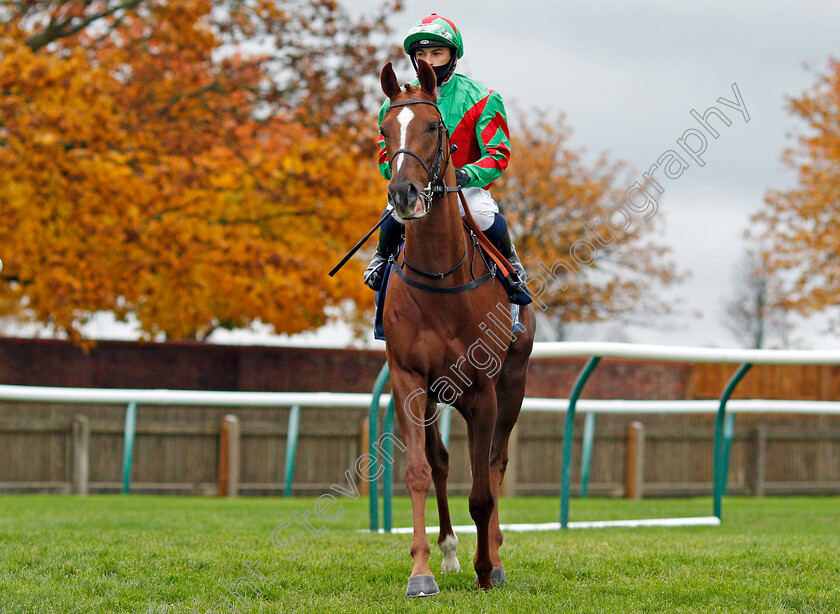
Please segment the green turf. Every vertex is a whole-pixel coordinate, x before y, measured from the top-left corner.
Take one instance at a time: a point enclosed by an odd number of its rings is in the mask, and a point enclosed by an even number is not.
[[[310,510],[315,529],[324,524],[314,518],[315,499],[218,499],[133,496],[1,496],[0,501],[0,612],[42,613],[51,612],[153,613],[174,612],[452,612],[513,612],[517,614],[567,612],[757,612],[840,613],[840,498],[803,498],[727,499],[724,503],[724,523],[721,527],[609,529],[541,533],[508,533],[502,553],[510,583],[487,593],[472,589],[475,536],[462,536],[459,551],[462,573],[436,576],[442,593],[432,598],[409,600],[402,596],[410,569],[409,536],[372,535],[354,532],[367,524],[367,500],[339,498],[345,509],[294,561],[286,559],[302,542],[294,540],[282,548],[271,542],[274,528]],[[572,520],[710,515],[711,502],[707,499],[629,501],[613,500],[572,500]],[[502,522],[556,521],[557,499],[521,498],[502,502]],[[253,586],[241,585],[239,609],[212,605],[229,594],[222,586],[250,576]],[[454,523],[469,524],[466,500],[458,497],[452,501]],[[410,525],[407,499],[396,500],[396,526]],[[262,579],[250,574],[245,561],[258,561]],[[431,568],[439,570],[441,555],[434,547]],[[292,537],[294,526],[280,532],[277,542]]]

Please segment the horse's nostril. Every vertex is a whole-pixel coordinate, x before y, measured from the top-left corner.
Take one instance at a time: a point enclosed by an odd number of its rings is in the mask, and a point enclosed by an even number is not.
[[[418,189],[413,183],[409,183],[406,189],[406,202],[410,204],[415,202],[419,198],[420,194]]]
[[[404,204],[404,191],[401,186],[389,185],[388,188],[388,193],[389,201],[394,207],[401,208]]]

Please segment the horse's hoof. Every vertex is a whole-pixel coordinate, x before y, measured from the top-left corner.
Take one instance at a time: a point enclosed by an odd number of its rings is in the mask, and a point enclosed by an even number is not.
[[[409,578],[408,584],[405,595],[408,597],[424,597],[438,594],[440,591],[433,576],[429,575],[420,575]]]
[[[491,574],[491,580],[493,583],[494,587],[504,585],[507,581],[505,571],[503,567],[492,569]]]
[[[498,587],[506,583],[507,580],[504,568],[493,568],[491,572],[490,577],[493,587]],[[475,582],[478,587],[478,578],[476,575]]]

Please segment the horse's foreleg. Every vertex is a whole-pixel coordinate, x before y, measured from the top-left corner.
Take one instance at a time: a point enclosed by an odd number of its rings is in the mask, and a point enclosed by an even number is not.
[[[437,542],[443,554],[442,567],[442,572],[460,572],[460,566],[456,553],[458,541],[451,524],[447,494],[447,481],[449,469],[449,454],[441,439],[437,422],[426,427],[426,447],[427,457],[431,465],[432,478],[435,488],[439,514],[440,534]],[[434,414],[436,408],[430,407],[426,412]]]
[[[407,450],[406,486],[411,500],[413,521],[413,538],[410,552],[414,562],[406,593],[409,597],[433,595],[439,592],[429,565],[430,547],[426,534],[425,521],[425,503],[431,484],[431,468],[426,456],[425,443],[426,419],[426,393],[420,382],[396,372],[393,376],[394,398],[397,418],[404,437]]]
[[[489,524],[494,506],[494,499],[490,481],[490,469],[489,465],[491,444],[496,415],[496,403],[495,390],[491,390],[477,399],[475,405],[469,414],[468,429],[472,476],[472,486],[469,498],[469,509],[476,526],[477,536],[477,544],[474,565],[477,576],[477,584],[479,588],[490,589],[493,585],[491,578],[492,565],[489,546]]]

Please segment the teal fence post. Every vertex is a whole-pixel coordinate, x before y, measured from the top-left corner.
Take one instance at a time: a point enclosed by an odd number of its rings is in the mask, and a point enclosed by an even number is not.
[[[595,418],[595,413],[589,411],[585,416],[583,436],[582,451],[581,488],[581,498],[586,498],[588,495],[588,487],[590,468],[592,448],[594,440]]]
[[[393,485],[393,464],[394,460],[393,447],[393,438],[389,436],[384,439],[382,453],[385,458],[385,462],[383,476],[383,528],[386,533],[390,533],[392,529],[392,507]],[[394,427],[395,409],[393,396],[386,411],[383,429],[383,434],[393,434]]]
[[[130,490],[130,476],[132,463],[136,426],[136,422],[137,402],[130,402],[127,408],[125,419],[124,445],[123,464],[123,494],[128,494]]]
[[[451,422],[451,416],[453,408],[449,405],[444,405],[441,413],[440,430],[441,438],[444,446],[448,448],[450,438]]]
[[[734,432],[734,415],[731,411],[726,414],[724,425],[724,466],[726,469],[723,476],[723,495],[727,495],[728,477],[728,471],[731,445]]]
[[[378,454],[377,445],[379,432],[378,427],[379,403],[381,395],[388,382],[390,373],[387,361],[381,369],[376,379],[373,390],[369,414],[369,452],[371,459],[369,471],[370,480],[369,495],[370,531],[375,532],[379,530],[378,509],[378,469],[377,462]]]
[[[560,521],[561,529],[566,529],[568,524],[571,472],[571,467],[573,440],[574,420],[577,401],[587,380],[600,361],[600,357],[591,357],[578,376],[569,399],[569,407],[567,411],[563,443],[561,475],[561,498]]]
[[[289,416],[286,443],[285,468],[285,474],[284,497],[292,497],[292,487],[299,430],[299,422],[301,409],[301,405],[296,405],[291,408]]]
[[[716,421],[714,451],[714,514],[720,521],[722,517],[722,498],[725,493],[728,468],[728,445],[726,445],[724,427],[725,427],[726,405],[736,387],[752,366],[749,362],[741,365],[728,382],[721,396]],[[730,424],[730,441],[731,439],[731,422]]]

